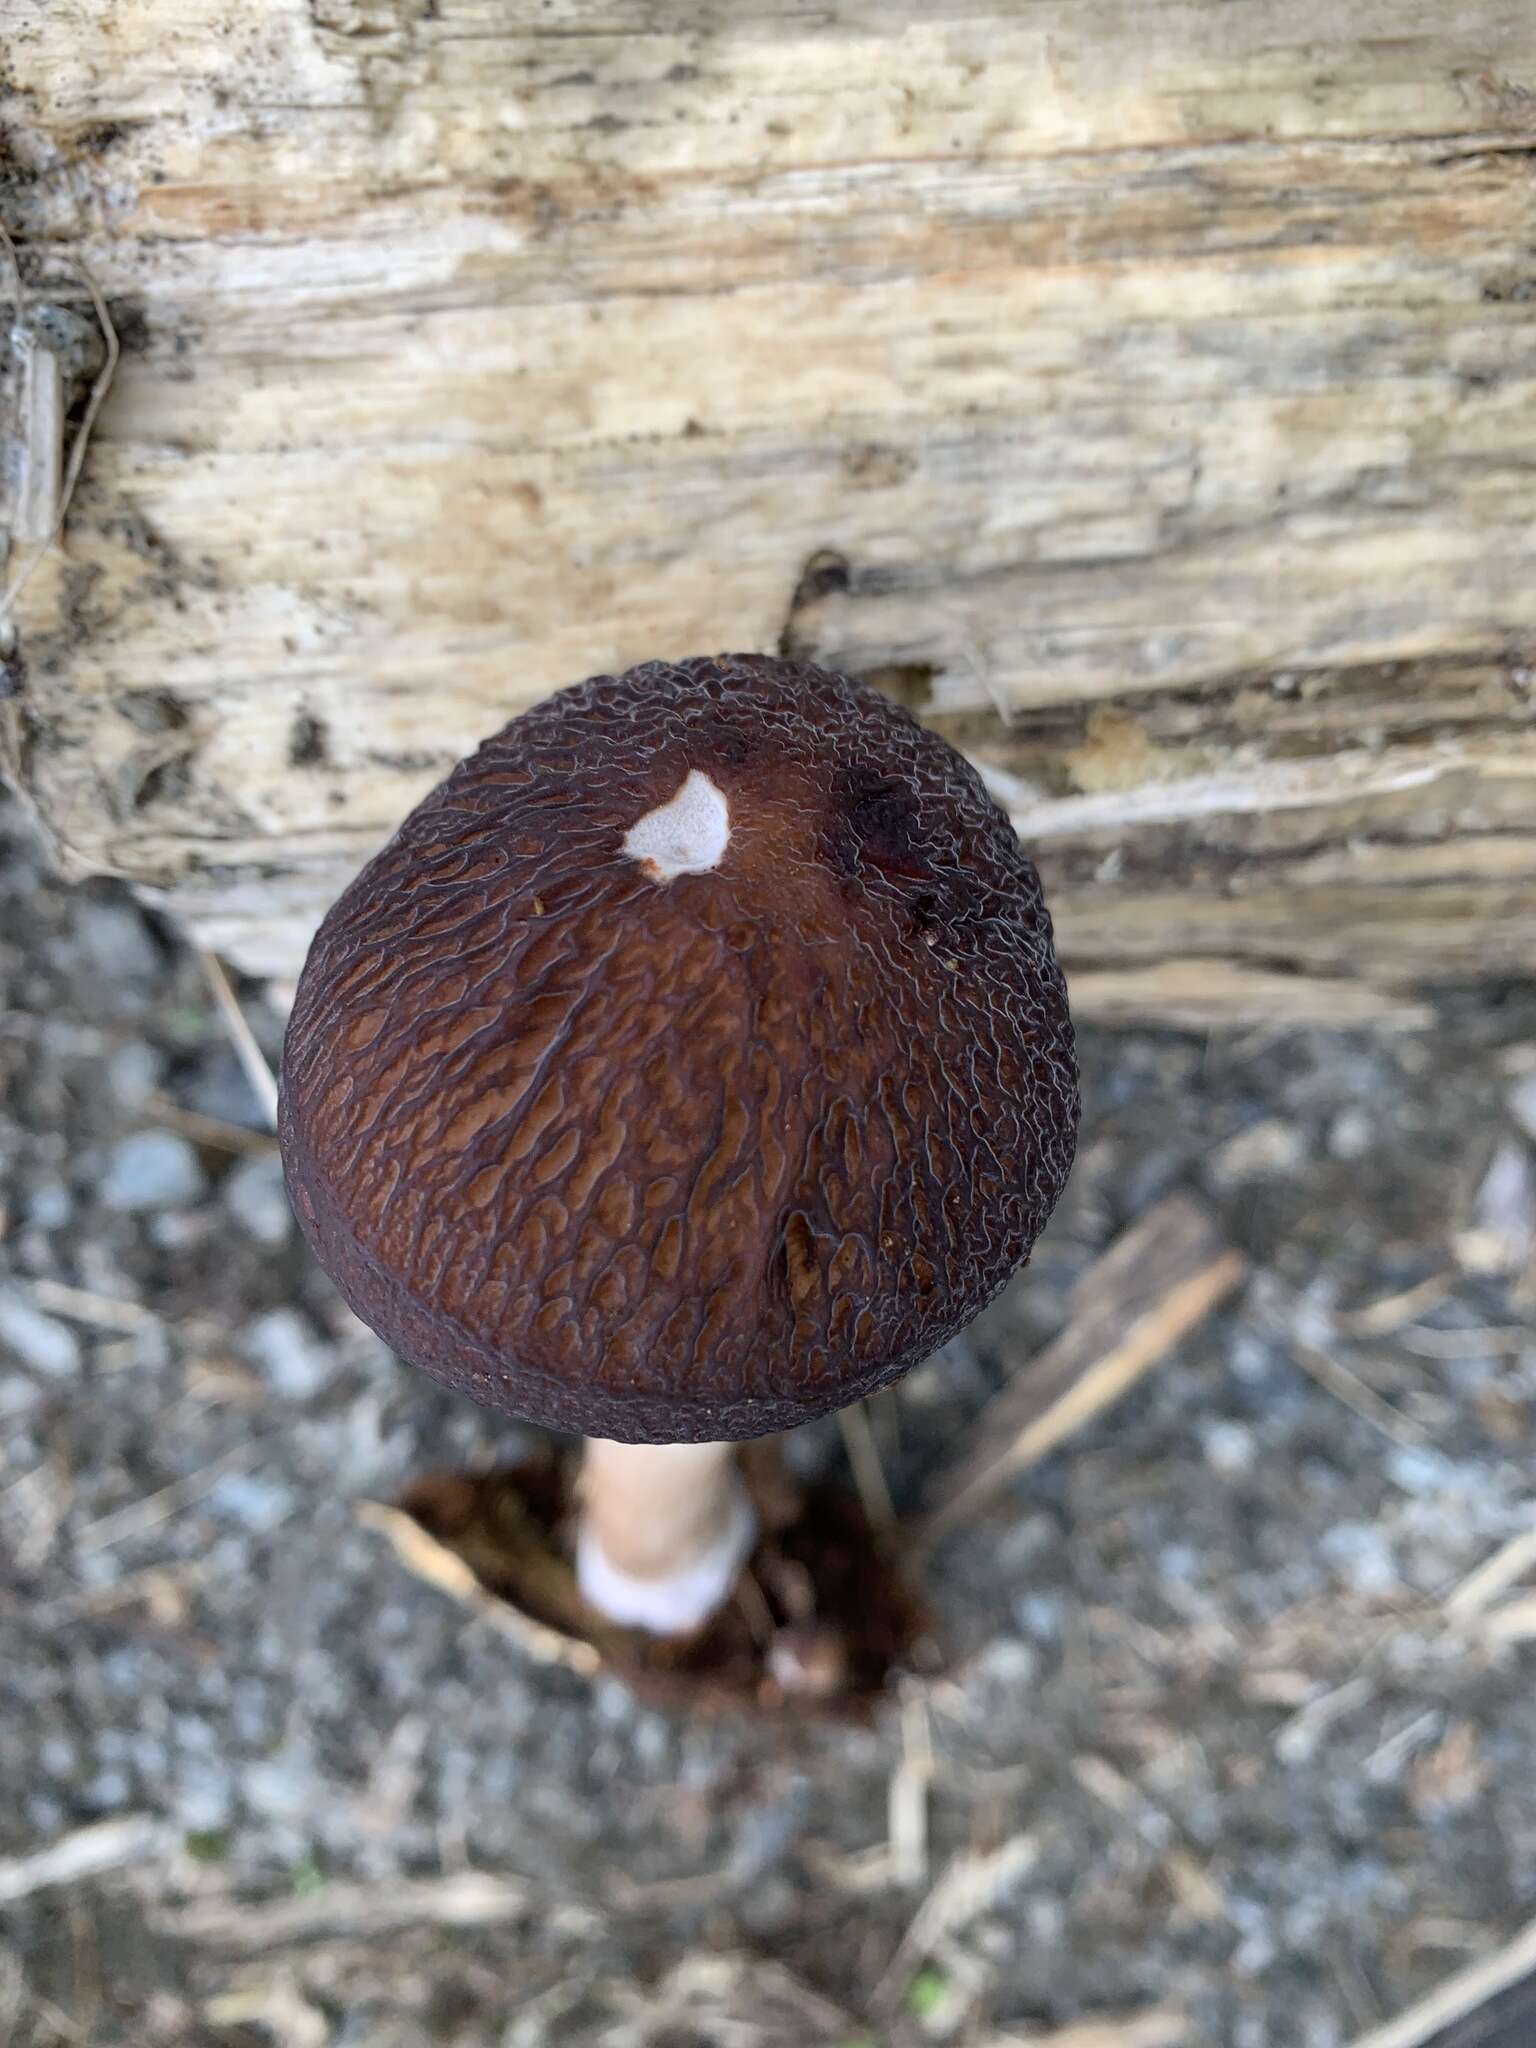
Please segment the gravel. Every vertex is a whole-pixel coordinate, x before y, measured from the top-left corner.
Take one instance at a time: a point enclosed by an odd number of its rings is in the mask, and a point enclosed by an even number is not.
[[[12,2048],[184,2048],[482,2048],[900,2048],[982,2042],[1167,2007],[1188,2015],[1178,2048],[1342,2048],[1536,1911],[1536,1637],[1448,1623],[1447,1594],[1536,1524],[1536,1339],[1525,1191],[1536,1182],[1536,990],[1443,996],[1433,1028],[1409,1035],[1085,1033],[1085,1143],[1076,1176],[1027,1277],[869,1417],[891,1487],[905,1509],[987,1400],[1063,1323],[1080,1279],[1116,1235],[1170,1188],[1195,1192],[1253,1264],[1250,1286],[1130,1394],[931,1556],[926,1579],[955,1662],[947,1679],[870,1729],[804,1733],[643,1710],[622,1688],[545,1665],[402,1567],[359,1511],[427,1470],[512,1458],[532,1439],[400,1368],[342,1305],[293,1230],[276,1157],[192,955],[123,891],[52,882],[14,816],[0,811],[0,1638],[0,1870],[38,1869],[84,1826],[124,1823],[122,1867],[13,1900],[0,1933],[0,2030]],[[888,1859],[892,1779],[926,1784],[927,1847],[915,1883]],[[796,1469],[845,1471],[835,1423],[794,1440]],[[1505,1620],[1536,1588],[1529,1570],[1492,1603]],[[270,1052],[280,1022],[248,991],[248,1011]]]
[[[202,1198],[205,1183],[195,1150],[185,1139],[171,1132],[150,1130],[124,1137],[111,1150],[99,1190],[100,1201],[109,1209],[122,1213],[151,1212],[189,1206]]]
[[[224,1180],[221,1191],[223,1203],[238,1228],[259,1244],[273,1249],[285,1245],[295,1225],[284,1182],[280,1160],[271,1154],[249,1157],[237,1163]]]
[[[63,1381],[74,1379],[81,1372],[82,1356],[80,1345],[72,1330],[64,1323],[38,1309],[18,1291],[0,1289],[0,1352],[8,1348],[26,1368],[50,1380]]]

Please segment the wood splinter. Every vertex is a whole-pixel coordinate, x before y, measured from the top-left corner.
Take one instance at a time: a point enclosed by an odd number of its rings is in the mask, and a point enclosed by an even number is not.
[[[935,1481],[923,1537],[930,1542],[985,1506],[1009,1479],[1029,1468],[1124,1396],[1147,1371],[1167,1357],[1246,1277],[1247,1261],[1221,1239],[1209,1214],[1189,1197],[1177,1194],[1164,1200],[1123,1234],[1083,1277],[1074,1291],[1075,1312],[1061,1334],[982,1411],[963,1452]]]

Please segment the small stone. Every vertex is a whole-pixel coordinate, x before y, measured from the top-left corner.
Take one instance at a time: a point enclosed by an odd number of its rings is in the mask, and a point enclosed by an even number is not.
[[[278,1154],[253,1155],[240,1161],[227,1176],[222,1189],[224,1204],[245,1233],[263,1246],[276,1249],[287,1241],[294,1223]]]
[[[1520,1272],[1536,1253],[1536,1162],[1525,1145],[1511,1139],[1498,1147],[1474,1198],[1470,1227],[1457,1233],[1453,1241],[1458,1261],[1467,1272],[1488,1275]]]
[[[154,1047],[140,1040],[120,1046],[109,1058],[106,1065],[107,1084],[115,1100],[124,1110],[135,1111],[141,1109],[155,1093],[161,1082],[164,1069],[164,1058]]]
[[[333,1354],[300,1314],[292,1309],[278,1309],[261,1316],[247,1328],[243,1348],[246,1356],[259,1368],[275,1393],[289,1400],[303,1401],[313,1397],[329,1381],[333,1371]]]
[[[164,1211],[151,1217],[146,1228],[150,1241],[162,1249],[174,1252],[186,1252],[208,1241],[217,1226],[217,1217],[205,1208],[187,1211]]]
[[[265,1533],[279,1526],[293,1511],[295,1500],[293,1489],[277,1480],[255,1474],[235,1472],[224,1475],[208,1494],[208,1506],[214,1514],[226,1516],[255,1533]]]
[[[1266,1119],[1237,1134],[1218,1149],[1209,1162],[1208,1175],[1216,1187],[1232,1187],[1250,1179],[1294,1174],[1307,1156],[1305,1134],[1298,1126],[1276,1119]]]
[[[1329,1128],[1327,1142],[1330,1155],[1337,1160],[1352,1161],[1365,1156],[1371,1149],[1375,1136],[1375,1127],[1369,1115],[1361,1109],[1352,1107],[1339,1112],[1333,1119]]]
[[[1400,1592],[1402,1584],[1391,1543],[1379,1529],[1364,1523],[1338,1524],[1323,1537],[1321,1547],[1324,1556],[1355,1593],[1365,1598],[1387,1597]]]
[[[1020,1627],[1024,1632],[1038,1641],[1053,1642],[1060,1636],[1065,1608],[1062,1597],[1055,1593],[1037,1592],[1021,1596],[1014,1604],[1014,1615]]]
[[[126,1214],[191,1205],[203,1195],[205,1183],[193,1146],[173,1132],[151,1130],[134,1134],[112,1148],[100,1188],[101,1199],[109,1208]]]
[[[1232,1421],[1218,1420],[1203,1425],[1200,1432],[1203,1452],[1208,1466],[1222,1476],[1234,1476],[1251,1469],[1257,1454],[1257,1442],[1252,1429]]]
[[[1454,1490],[1457,1469],[1453,1461],[1440,1452],[1427,1446],[1403,1445],[1394,1447],[1387,1457],[1386,1468],[1392,1481],[1407,1494],[1418,1497],[1430,1497]]]
[[[85,962],[99,974],[104,983],[136,985],[141,988],[153,985],[165,971],[161,952],[143,916],[131,903],[120,900],[87,901],[78,907],[74,922],[76,945]]]
[[[68,1188],[60,1181],[45,1181],[32,1189],[25,1202],[26,1219],[33,1228],[45,1231],[58,1230],[68,1223],[72,1212],[72,1202]]]
[[[1016,1637],[998,1636],[977,1656],[971,1668],[973,1675],[984,1681],[1007,1687],[1032,1685],[1039,1672],[1039,1657],[1031,1645]]]
[[[1508,1108],[1513,1119],[1526,1136],[1536,1142],[1536,1071],[1521,1078],[1510,1090],[1506,1099]]]
[[[0,1292],[0,1350],[8,1350],[30,1370],[54,1381],[77,1377],[81,1368],[81,1345],[72,1331],[63,1323],[45,1313],[19,1292],[7,1290]]]

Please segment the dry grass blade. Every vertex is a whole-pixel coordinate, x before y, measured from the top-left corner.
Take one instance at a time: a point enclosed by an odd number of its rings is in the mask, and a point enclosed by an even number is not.
[[[198,957],[242,1068],[269,1124],[276,1128],[278,1096],[276,1080],[245,1015],[226,970],[217,955],[205,948],[198,948]]]
[[[1536,2035],[1536,1925],[1534,1921],[1503,1948],[1463,1970],[1405,2013],[1357,2039],[1350,2048],[1529,2048]]]
[[[985,1855],[963,1854],[952,1861],[926,1898],[899,1943],[871,1998],[876,2011],[889,2011],[900,1998],[908,1969],[948,1936],[954,1934],[990,1908],[1009,1884],[1029,1871],[1038,1860],[1039,1848],[1034,1836],[1019,1833]]]
[[[674,1966],[651,1992],[625,1982],[604,1988],[623,2016],[593,2036],[593,2048],[663,2048],[663,2043],[687,2041],[703,2048],[800,2048],[865,2039],[863,2030],[848,2012],[812,1990],[780,1964],[730,1952],[722,1955],[692,1954]]]
[[[382,1532],[405,1567],[508,1636],[527,1654],[546,1664],[559,1664],[585,1678],[594,1677],[601,1668],[601,1656],[591,1644],[567,1637],[524,1614],[485,1590],[466,1561],[426,1532],[411,1515],[381,1502],[359,1502],[356,1512],[363,1523]]]
[[[1048,2033],[994,2035],[977,2044],[977,2048],[1194,2048],[1186,2014],[1172,2008],[1160,2008],[1122,2017],[1078,2022]]]
[[[902,1693],[902,1756],[892,1772],[888,1790],[888,1842],[890,1879],[895,1884],[909,1889],[923,1883],[928,1871],[928,1800],[936,1768],[926,1698],[919,1681],[908,1679]]]
[[[278,2048],[325,2048],[333,2033],[325,2014],[308,2000],[289,1978],[280,1978],[256,1989],[227,1991],[205,2002],[202,2014],[213,2027],[243,2029],[254,2024]]]
[[[1498,1327],[1442,1330],[1424,1329],[1404,1329],[1396,1339],[1403,1348],[1421,1357],[1437,1360],[1517,1355],[1526,1349],[1536,1349],[1536,1325],[1513,1325]]]
[[[155,1858],[166,1848],[170,1835],[163,1822],[148,1814],[122,1816],[85,1826],[26,1856],[0,1861],[0,1904],[11,1904],[49,1887],[72,1884]]]
[[[535,1909],[549,1917],[549,1902],[521,1880],[470,1870],[439,1878],[370,1884],[329,1884],[309,1896],[261,1902],[223,1898],[164,1909],[155,1915],[155,1927],[162,1933],[216,1947],[230,1954],[254,1955],[279,1946],[306,1940],[376,1937],[420,1925],[465,1928],[493,1926],[522,1919]],[[567,1933],[589,1931],[601,1924],[599,1915],[585,1908],[557,1907],[554,1915]]]
[[[1394,1334],[1445,1300],[1452,1290],[1453,1282],[1450,1275],[1434,1274],[1413,1286],[1366,1304],[1355,1310],[1337,1314],[1334,1319],[1337,1329],[1348,1336],[1377,1337]]]
[[[1289,1339],[1291,1351],[1298,1365],[1344,1406],[1402,1446],[1415,1446],[1424,1442],[1424,1432],[1329,1353],[1293,1334]]]
[[[1456,1620],[1466,1620],[1479,1615],[1529,1571],[1536,1567],[1536,1527],[1518,1533],[1456,1585],[1444,1599],[1445,1614]]]
[[[207,1466],[86,1525],[78,1534],[75,1545],[77,1554],[87,1555],[139,1535],[160,1524],[212,1490],[220,1478],[255,1456],[260,1445],[250,1441],[239,1444]]]
[[[888,1530],[895,1525],[896,1515],[865,1402],[838,1411],[838,1421],[861,1504],[872,1527]]]
[[[1536,1595],[1528,1598],[1505,1603],[1486,1615],[1482,1622],[1482,1633],[1487,1640],[1494,1643],[1515,1644],[1536,1640]]]
[[[1166,1358],[1242,1282],[1248,1268],[1243,1256],[1224,1243],[1206,1211],[1186,1196],[1165,1199],[1120,1237],[1074,1291],[1082,1307],[1063,1331],[982,1413],[961,1456],[940,1476],[932,1490],[933,1510],[923,1532],[929,1540],[984,1506],[1008,1480],[1032,1466],[1125,1395],[1149,1370]]]
[[[277,1142],[273,1132],[233,1123],[186,1108],[158,1092],[150,1097],[148,1107],[157,1122],[182,1133],[196,1145],[236,1155],[269,1154],[276,1149]]]

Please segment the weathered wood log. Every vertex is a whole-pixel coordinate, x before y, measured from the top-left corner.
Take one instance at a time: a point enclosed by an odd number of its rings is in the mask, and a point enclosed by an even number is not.
[[[67,529],[26,590],[2,731],[7,759],[73,867],[132,876],[243,966],[290,975],[336,889],[443,769],[512,711],[563,682],[653,655],[779,645],[883,681],[974,754],[1040,855],[1082,1006],[1112,1015],[1401,1017],[1415,981],[1527,970],[1536,954],[1536,17],[1524,0],[1369,1],[1059,0],[757,7],[552,0],[535,12],[471,0],[138,0],[93,11],[10,0],[0,67],[0,211],[22,245],[29,293],[77,296],[82,260],[109,296],[126,345]]]

